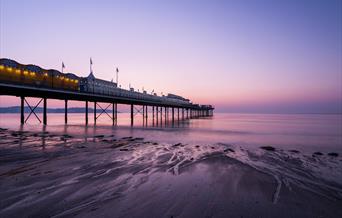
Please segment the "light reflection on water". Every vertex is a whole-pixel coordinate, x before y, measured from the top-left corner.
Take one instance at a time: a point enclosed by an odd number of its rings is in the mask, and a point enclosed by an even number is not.
[[[164,118],[162,126],[153,125],[151,113],[148,117],[149,122],[146,127],[142,125],[141,115],[135,116],[134,128],[130,128],[130,114],[121,112],[118,116],[118,127],[112,127],[112,122],[107,116],[103,116],[98,119],[96,127],[92,124],[93,118],[90,113],[89,119],[90,123],[87,128],[84,124],[84,114],[69,114],[68,125],[64,125],[64,114],[48,114],[48,126],[44,127],[35,120],[30,118],[29,123],[21,127],[19,124],[20,114],[0,114],[0,127],[16,130],[35,131],[39,132],[43,131],[47,131],[58,134],[70,134],[77,138],[81,138],[87,140],[87,136],[102,135],[109,135],[113,134],[120,137],[130,136],[135,137],[143,137],[148,140],[166,143],[176,143],[203,144],[226,143],[251,147],[258,147],[262,145],[270,145],[285,149],[289,149],[330,151],[336,151],[338,152],[342,150],[342,115],[331,115],[309,114],[292,115],[278,114],[240,114],[216,113],[214,117],[188,120],[177,122],[176,120],[173,127],[171,120],[166,126]]]

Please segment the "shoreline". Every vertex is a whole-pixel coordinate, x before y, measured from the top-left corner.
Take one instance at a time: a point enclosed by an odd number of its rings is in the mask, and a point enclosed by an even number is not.
[[[46,132],[24,132],[0,129],[1,138],[0,151],[0,179],[0,196],[2,200],[0,207],[0,216],[9,216],[24,217],[28,216],[127,217],[248,217],[254,216],[269,217],[313,217],[342,217],[342,210],[339,206],[342,200],[341,170],[341,157],[318,156],[309,156],[299,153],[277,149],[273,151],[261,148],[252,152],[241,147],[227,144],[197,145],[179,143],[173,144],[159,143],[129,136],[97,135],[85,138],[76,137],[66,134],[57,134]]]

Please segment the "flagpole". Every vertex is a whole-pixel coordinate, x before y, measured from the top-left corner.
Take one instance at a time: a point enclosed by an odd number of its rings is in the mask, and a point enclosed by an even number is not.
[[[92,61],[90,57],[90,73],[92,73]]]
[[[116,83],[118,87],[118,73],[119,71],[117,67],[116,70]]]

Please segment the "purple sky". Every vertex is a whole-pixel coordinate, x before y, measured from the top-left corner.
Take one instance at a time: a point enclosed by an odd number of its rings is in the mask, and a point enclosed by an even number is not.
[[[65,0],[53,1],[30,1],[0,0],[0,56],[13,59],[26,64],[32,63],[45,68],[54,68],[60,70],[62,60],[66,66],[66,71],[82,76],[89,75],[89,57],[93,58],[95,77],[110,80],[114,77],[115,67],[120,69],[119,82],[125,89],[130,84],[137,89],[155,90],[159,93],[174,93],[190,98],[195,102],[215,105],[218,111],[238,112],[313,113],[331,113],[342,112],[342,44],[342,1],[286,0],[206,1],[142,1],[69,1]],[[0,106],[17,105],[17,99],[6,97],[0,97]],[[58,103],[52,103],[51,106],[58,106]]]

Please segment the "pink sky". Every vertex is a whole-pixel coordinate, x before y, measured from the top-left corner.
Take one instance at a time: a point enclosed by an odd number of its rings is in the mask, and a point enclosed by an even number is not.
[[[35,64],[45,68],[60,69],[62,60],[66,66],[66,71],[82,76],[89,75],[89,57],[93,59],[95,76],[109,81],[114,77],[116,66],[120,69],[119,84],[126,88],[131,85],[137,89],[154,90],[159,94],[174,93],[189,98],[196,103],[216,105],[218,111],[234,111],[267,112],[270,107],[277,108],[278,112],[341,112],[342,91],[341,50],[341,1],[320,1],[313,3],[309,1],[289,1],[277,4],[271,1],[264,1],[259,4],[254,1],[244,4],[238,1],[189,2],[185,3],[178,1],[162,4],[151,1],[141,2],[113,1],[72,1],[47,2],[43,1],[24,1],[1,1],[0,26],[0,56],[13,59],[24,64]],[[0,106],[17,105],[18,101],[14,98],[0,97]],[[59,103],[51,101],[50,107],[58,107]]]

